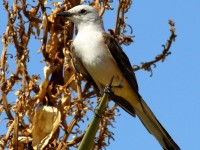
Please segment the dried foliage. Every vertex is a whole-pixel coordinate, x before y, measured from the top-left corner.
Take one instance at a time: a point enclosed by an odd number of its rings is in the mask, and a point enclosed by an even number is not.
[[[82,3],[80,0],[62,0],[62,2],[43,0],[14,0],[12,5],[7,0],[3,0],[3,5],[7,14],[7,26],[2,37],[3,48],[1,54],[1,63],[0,86],[1,90],[0,107],[1,116],[5,116],[0,122],[6,122],[6,126],[7,130],[4,134],[0,135],[0,149],[8,148],[21,150],[26,149],[70,149],[70,147],[78,147],[84,135],[86,128],[81,127],[89,123],[90,118],[88,114],[94,111],[99,99],[95,100],[91,100],[92,97],[96,97],[95,91],[82,77],[74,71],[71,60],[70,46],[72,42],[72,37],[74,33],[73,23],[69,21],[65,22],[61,17],[56,17],[57,13],[64,11]],[[110,104],[105,113],[99,128],[98,133],[94,142],[94,149],[100,149],[105,148],[110,144],[110,140],[115,138],[112,131],[113,123],[118,115],[118,110],[116,104]],[[129,11],[132,1],[130,0],[120,0],[116,9],[116,24],[114,30],[109,30],[112,35],[118,40],[120,44],[128,45],[133,42],[133,36],[127,35],[126,28],[131,28],[131,26],[126,24],[125,13]],[[134,70],[144,69],[152,72],[151,67],[155,65],[158,61],[164,61],[166,57],[170,54],[169,50],[173,41],[175,40],[175,29],[173,21],[169,21],[171,28],[171,35],[164,48],[162,54],[156,56],[155,60],[145,63],[140,66],[134,67]],[[38,75],[31,72],[31,68],[26,67],[29,61],[40,61],[31,57],[30,52],[35,53],[42,53],[45,64],[43,77],[42,72]],[[90,4],[98,10],[100,16],[103,16],[105,11],[112,10],[112,0],[93,0]],[[35,51],[33,47],[28,46],[33,41],[39,41],[40,47],[40,51]],[[9,97],[16,97],[13,103]],[[10,69],[15,64],[17,68]],[[13,44],[13,48],[8,47]]]

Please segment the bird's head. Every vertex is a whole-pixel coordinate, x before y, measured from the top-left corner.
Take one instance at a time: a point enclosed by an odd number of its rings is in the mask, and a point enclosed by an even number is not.
[[[57,14],[57,16],[64,16],[69,19],[73,22],[78,26],[81,24],[83,24],[96,23],[94,22],[98,23],[100,19],[101,20],[96,10],[92,6],[84,5],[78,5],[67,11],[62,12]]]

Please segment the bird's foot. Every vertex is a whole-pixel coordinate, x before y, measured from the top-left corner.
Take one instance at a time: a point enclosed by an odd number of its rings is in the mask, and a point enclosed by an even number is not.
[[[112,87],[113,86],[109,86],[107,85],[104,89],[104,93],[109,94],[113,94]]]
[[[113,94],[112,88],[122,88],[123,86],[123,84],[121,83],[118,85],[113,86],[112,84],[114,77],[114,75],[111,79],[110,83],[105,87],[104,92],[105,93],[109,94]]]

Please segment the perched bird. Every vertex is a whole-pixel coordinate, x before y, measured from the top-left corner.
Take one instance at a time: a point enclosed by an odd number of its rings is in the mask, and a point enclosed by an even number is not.
[[[73,42],[72,54],[73,56],[73,63],[77,72],[81,73],[85,79],[89,82],[101,93],[105,87],[111,80],[113,78],[112,86],[117,86],[121,85],[121,88],[112,88],[113,93],[111,97],[114,101],[126,111],[133,116],[137,115],[141,121],[150,133],[155,136],[158,141],[164,150],[180,150],[179,146],[176,144],[168,133],[160,123],[142,98],[138,92],[138,87],[136,79],[131,65],[129,60],[127,56],[123,51],[119,44],[113,37],[113,36],[105,32],[103,22],[99,16],[97,11],[93,7],[85,5],[79,5],[67,11],[62,12],[57,14],[59,16],[64,16],[73,22],[74,22],[78,30],[78,32]]]

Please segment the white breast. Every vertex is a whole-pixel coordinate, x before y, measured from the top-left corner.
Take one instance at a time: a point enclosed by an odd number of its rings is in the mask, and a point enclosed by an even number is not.
[[[104,55],[104,51],[102,50],[102,46],[103,42],[102,37],[100,32],[82,32],[78,34],[74,41],[75,52],[77,56],[81,58],[85,63],[95,63],[97,59],[103,55]]]
[[[77,36],[74,41],[75,52],[77,56],[81,59],[83,64],[92,77],[94,79],[98,86],[103,85],[103,86],[108,84],[113,76],[115,76],[114,79],[114,83],[115,81],[117,85],[121,83],[121,79],[118,77],[122,75],[121,74],[117,66],[116,62],[112,59],[111,55],[107,49],[107,48],[104,43],[103,37],[101,32],[82,32],[77,35]]]

